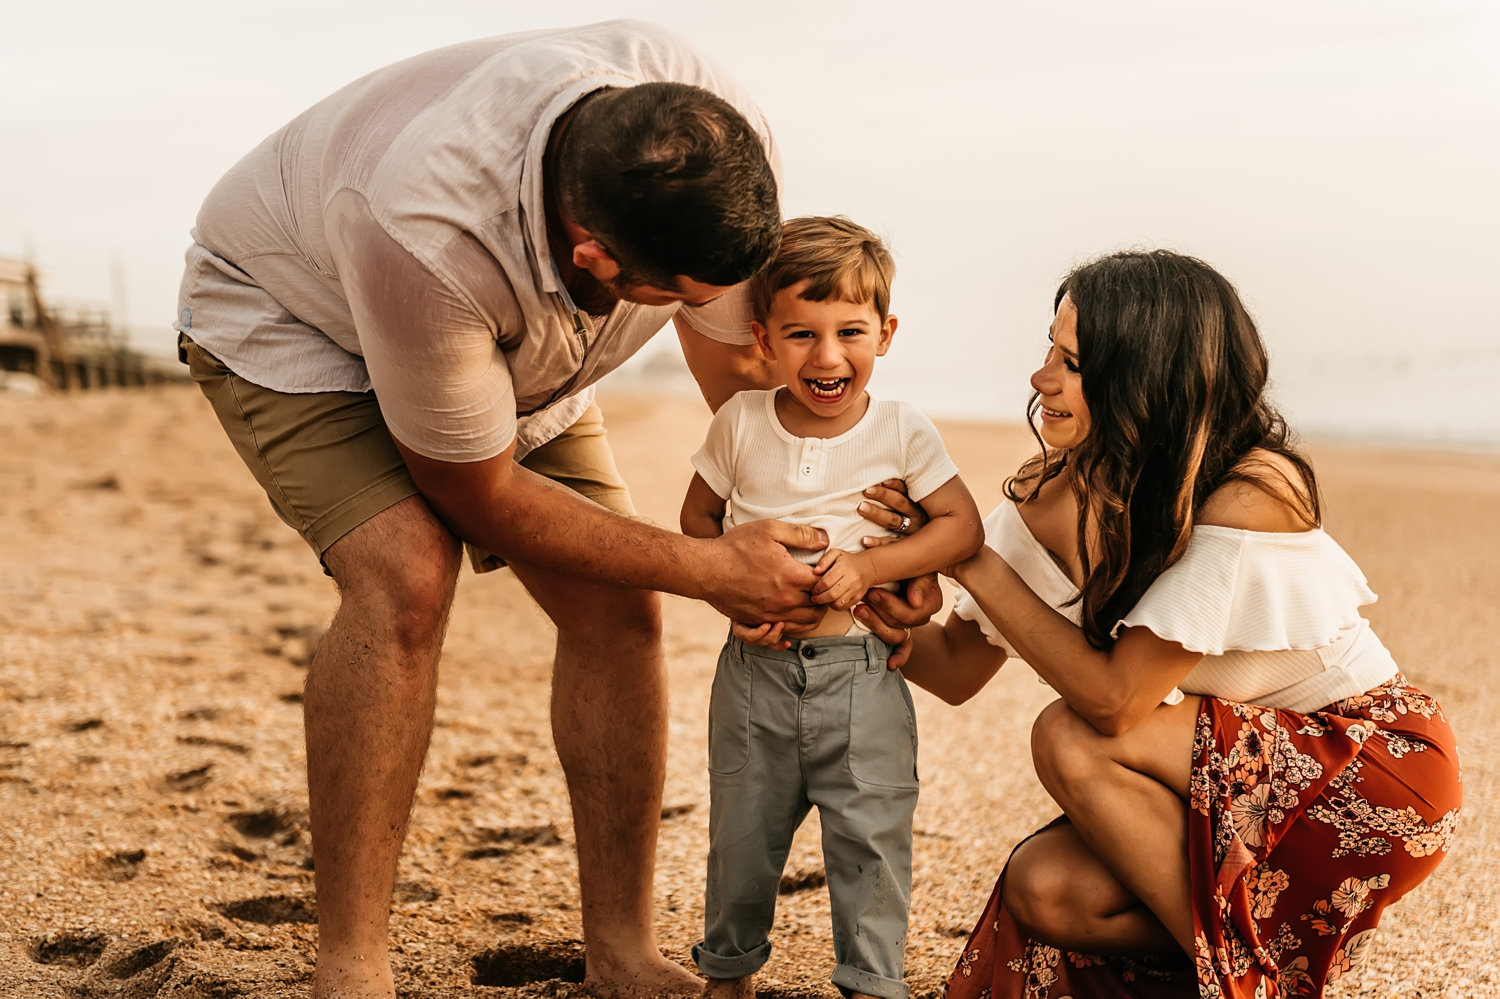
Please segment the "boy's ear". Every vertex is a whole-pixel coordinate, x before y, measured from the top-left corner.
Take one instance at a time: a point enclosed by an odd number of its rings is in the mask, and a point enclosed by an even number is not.
[[[898,322],[896,315],[888,315],[880,328],[877,342],[876,355],[881,356],[885,355],[894,337]]]
[[[774,360],[775,356],[770,344],[769,335],[763,326],[757,321],[752,320],[749,326],[763,357],[768,360]]]

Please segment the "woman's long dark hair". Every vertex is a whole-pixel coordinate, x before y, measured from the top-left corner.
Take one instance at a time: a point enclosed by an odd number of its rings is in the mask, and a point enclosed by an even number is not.
[[[1067,467],[1079,510],[1078,547],[1085,574],[1080,594],[1082,628],[1092,646],[1103,649],[1113,645],[1112,630],[1161,573],[1183,555],[1201,504],[1222,484],[1246,479],[1291,502],[1310,528],[1320,523],[1320,506],[1312,466],[1294,447],[1286,423],[1266,397],[1267,353],[1256,327],[1230,283],[1202,261],[1165,250],[1113,253],[1077,267],[1061,282],[1054,307],[1067,294],[1077,311],[1079,366],[1091,424],[1085,440],[1067,452],[1043,452],[1027,461],[1005,486],[1009,498],[1023,503]],[[1283,456],[1297,471],[1301,481],[1292,481],[1273,462],[1246,460],[1254,448]],[[1040,395],[1033,393],[1028,410],[1034,432]]]

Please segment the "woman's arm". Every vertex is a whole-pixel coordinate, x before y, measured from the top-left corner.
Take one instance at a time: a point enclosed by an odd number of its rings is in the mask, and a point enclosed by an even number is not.
[[[823,576],[812,591],[815,602],[831,603],[839,609],[848,609],[873,587],[913,578],[949,567],[969,557],[984,541],[982,520],[971,494],[959,476],[955,476],[922,499],[921,507],[927,520],[920,528],[857,552],[829,552],[816,567]]]
[[[913,650],[901,672],[907,679],[950,704],[960,704],[972,697],[997,673],[1007,658],[1005,650],[989,643],[976,623],[950,614],[945,624],[930,623],[912,630]]]
[[[1127,628],[1109,651],[1090,647],[1081,629],[1038,597],[999,555],[987,547],[956,569],[955,577],[1023,659],[1083,718],[1105,735],[1117,735],[1132,728],[1147,716],[1203,656],[1139,627]]]

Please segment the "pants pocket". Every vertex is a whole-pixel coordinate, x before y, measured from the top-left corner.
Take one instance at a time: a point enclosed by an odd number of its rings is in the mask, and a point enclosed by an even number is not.
[[[908,687],[900,672],[886,669],[882,663],[876,672],[858,671],[852,684],[848,760],[849,771],[854,778],[864,783],[897,788],[914,788],[918,786],[917,763],[917,733],[914,709]]]
[[[728,643],[720,654],[711,690],[708,740],[710,773],[732,776],[748,765],[752,676],[749,662],[736,655]]]

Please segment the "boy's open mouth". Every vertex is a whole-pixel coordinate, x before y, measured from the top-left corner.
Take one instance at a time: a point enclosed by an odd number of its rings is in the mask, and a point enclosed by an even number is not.
[[[837,378],[835,379],[803,379],[813,397],[822,400],[833,400],[839,398],[844,392],[851,379],[845,378]]]

